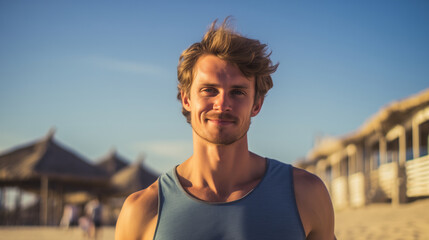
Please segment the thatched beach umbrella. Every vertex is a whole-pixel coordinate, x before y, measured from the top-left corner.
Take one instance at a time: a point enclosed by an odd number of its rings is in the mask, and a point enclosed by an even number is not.
[[[114,190],[115,195],[125,196],[137,191],[141,190],[147,187],[157,180],[158,174],[155,173],[143,166],[143,158],[141,158],[134,163],[124,168],[113,176],[111,179],[111,184]]]
[[[111,176],[118,172],[130,164],[121,156],[117,153],[116,149],[112,148],[110,151],[106,156],[101,158],[96,164],[96,166],[102,169],[108,173],[110,177]]]
[[[81,190],[94,191],[98,191],[105,186],[108,181],[108,176],[104,171],[90,164],[82,157],[58,143],[53,138],[54,132],[52,129],[46,137],[28,145],[19,146],[0,155],[0,186],[17,186],[23,189],[29,189],[40,193],[41,199],[40,223],[44,224],[48,224],[48,193],[53,190],[61,197],[65,192],[69,192]],[[60,207],[63,203],[60,200]]]

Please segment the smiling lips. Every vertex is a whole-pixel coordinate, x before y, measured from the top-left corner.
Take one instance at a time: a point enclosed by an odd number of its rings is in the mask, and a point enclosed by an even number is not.
[[[235,123],[232,121],[230,121],[218,119],[208,119],[208,121],[218,125],[227,125]]]
[[[235,117],[228,113],[222,113],[220,114],[210,114],[206,116],[206,120],[219,125],[225,125],[232,124],[236,122],[236,117]]]

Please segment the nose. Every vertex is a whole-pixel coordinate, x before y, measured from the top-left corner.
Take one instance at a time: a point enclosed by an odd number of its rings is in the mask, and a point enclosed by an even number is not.
[[[220,92],[216,97],[214,101],[213,108],[215,110],[222,111],[220,112],[230,111],[231,109],[231,102],[228,95],[225,93]]]

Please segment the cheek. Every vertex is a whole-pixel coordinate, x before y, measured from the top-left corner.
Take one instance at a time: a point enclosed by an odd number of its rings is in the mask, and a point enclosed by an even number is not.
[[[195,116],[194,117],[199,119],[203,117],[207,112],[211,110],[210,108],[210,104],[206,103],[208,102],[200,101],[195,101],[192,106],[192,109],[191,114]]]
[[[194,104],[195,110],[200,111],[206,111],[211,109],[212,105],[209,100],[210,99],[201,98],[197,100]]]

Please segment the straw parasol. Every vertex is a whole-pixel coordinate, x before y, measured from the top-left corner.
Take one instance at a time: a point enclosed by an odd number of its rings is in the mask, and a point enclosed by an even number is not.
[[[19,188],[34,191],[40,195],[41,199],[41,214],[40,219],[42,224],[48,224],[48,202],[51,197],[63,198],[64,193],[82,190],[100,192],[108,182],[108,176],[104,171],[90,164],[82,157],[73,151],[63,146],[54,140],[55,129],[51,129],[46,137],[29,144],[19,146],[0,155],[0,186],[18,186]],[[59,206],[63,204],[63,200],[59,200]]]
[[[115,148],[112,148],[106,156],[101,158],[96,165],[98,167],[102,169],[108,173],[110,177],[125,167],[129,165],[127,161],[118,154]]]
[[[108,179],[105,172],[87,162],[83,157],[61,145],[54,140],[54,130],[50,130],[47,136],[33,143],[18,147],[0,155],[0,182],[3,184],[11,184],[25,182],[39,179],[44,176],[54,179],[71,182],[83,182],[104,181]]]
[[[120,171],[115,174],[111,179],[111,184],[114,190],[115,195],[125,196],[148,187],[157,180],[158,176],[159,175],[148,169],[143,165],[144,159],[142,156],[136,162],[124,168]]]

